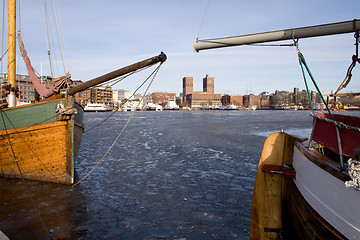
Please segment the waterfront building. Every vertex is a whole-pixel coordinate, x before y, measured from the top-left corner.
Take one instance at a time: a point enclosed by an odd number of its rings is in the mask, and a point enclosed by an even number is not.
[[[303,90],[298,92],[298,97],[297,95],[298,100],[296,105],[299,105],[304,107],[305,108],[309,108],[310,106],[310,102],[308,96],[308,94],[306,90]],[[312,96],[312,99],[315,99],[313,98],[314,94],[313,91],[311,91],[310,96]],[[316,100],[316,97],[315,98]]]
[[[251,94],[249,95],[244,96],[244,107],[247,108],[256,108],[260,107],[260,96]]]
[[[112,106],[112,92],[111,88],[98,87],[100,88],[94,88],[90,90],[86,90],[79,92],[74,95],[75,101],[79,102],[80,104],[84,106],[88,103],[104,103]],[[17,97],[18,104],[27,104],[34,103],[40,100],[38,95],[30,78],[28,75],[23,75],[17,74],[16,76],[17,86],[19,91]],[[42,84],[49,89],[53,87],[53,79],[49,76],[40,76],[41,85]],[[71,85],[75,86],[83,82],[79,80],[75,80],[71,81]],[[5,84],[7,81],[7,73],[1,75],[2,80]]]
[[[210,93],[214,94],[214,77],[209,77],[207,74],[205,78],[203,78],[203,92],[206,93]]]
[[[226,94],[222,96],[221,101],[222,105],[225,106],[231,105],[235,105],[242,108],[244,100],[243,102],[243,100],[244,96],[240,95],[232,95]]]
[[[203,80],[203,91],[201,92],[194,92],[193,89],[193,77],[184,77],[183,80],[183,107],[200,108],[216,108],[220,106],[221,104],[221,94],[215,94],[214,91],[214,77],[209,77],[207,74],[206,76]]]
[[[219,107],[221,104],[221,94],[213,94],[201,92],[195,92],[191,94],[188,94],[186,97],[186,103],[187,101],[189,107],[196,108],[210,108],[214,109]]]
[[[270,94],[268,93],[266,94],[261,94],[260,97],[260,107],[263,108],[270,108]]]
[[[35,103],[36,99],[35,94],[36,92],[33,85],[31,80],[29,76],[25,75],[16,75],[17,86],[18,86],[19,91],[19,95],[18,99],[20,103]]]
[[[20,104],[24,104],[35,103],[38,99],[39,98],[37,94],[30,78],[28,75],[24,75],[16,74],[16,78],[17,86],[19,91],[17,95],[17,100]],[[52,82],[51,77],[46,76],[42,76],[44,77],[41,77],[41,83],[46,86],[52,86]],[[7,81],[7,73],[1,75],[2,80],[6,83]]]
[[[299,103],[299,88],[294,88],[293,95],[293,103],[294,105],[298,105]]]
[[[164,106],[170,101],[176,101],[176,93],[158,92],[154,92],[156,93],[152,93],[151,95],[153,103],[158,104]]]
[[[182,93],[181,94],[177,94],[176,99],[176,104],[180,106],[184,105],[183,104],[183,100]]]
[[[17,100],[18,104],[27,104],[34,103],[40,100],[40,98],[36,91],[32,82],[29,76],[27,75],[16,74],[16,79],[18,90],[17,96]],[[48,90],[49,89],[53,88],[53,81],[51,77],[49,76],[39,76],[41,84],[45,86]],[[1,75],[1,78],[4,83],[7,83],[7,73]],[[77,84],[82,81],[75,81],[71,83],[73,84]],[[76,100],[76,96],[79,94],[75,94],[75,98]]]
[[[86,106],[90,101],[91,90],[89,89],[82,91],[75,94],[74,97],[75,101],[76,101],[82,105],[82,106]],[[79,80],[76,80],[72,82],[75,86],[83,83],[83,82]]]
[[[119,90],[113,90],[113,99],[114,103],[120,103],[125,99],[134,99],[133,92],[131,91],[126,90],[122,89],[117,89]]]
[[[193,92],[193,77],[184,77],[183,80],[183,98],[187,98],[185,97],[189,94],[192,94]]]
[[[113,105],[113,95],[112,88],[110,87],[95,87],[90,90],[90,102],[93,103],[103,104],[111,106]]]
[[[277,107],[281,107],[290,106],[291,102],[291,99],[288,91],[282,91],[276,90],[274,95],[271,96],[271,106],[277,108]]]

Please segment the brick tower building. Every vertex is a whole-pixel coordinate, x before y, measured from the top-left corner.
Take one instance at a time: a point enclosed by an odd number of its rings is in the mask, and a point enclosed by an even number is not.
[[[214,93],[214,77],[209,77],[207,74],[205,78],[203,78],[203,92],[210,93]]]
[[[194,93],[193,92],[193,77],[184,77],[183,80],[183,97],[186,97],[186,95]]]

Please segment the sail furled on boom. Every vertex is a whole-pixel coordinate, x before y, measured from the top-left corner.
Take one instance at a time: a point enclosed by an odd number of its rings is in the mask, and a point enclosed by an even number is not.
[[[33,68],[31,64],[31,62],[28,56],[21,38],[21,36],[19,33],[18,38],[20,43],[19,45],[21,54],[23,58],[27,68],[29,76],[33,84],[35,89],[39,94],[42,97],[48,97],[52,96],[55,92],[56,91],[52,89],[48,89],[43,85],[42,85]]]

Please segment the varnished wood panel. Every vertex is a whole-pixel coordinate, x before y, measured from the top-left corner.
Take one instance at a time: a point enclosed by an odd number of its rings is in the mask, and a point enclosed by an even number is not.
[[[74,174],[66,168],[70,160],[72,166],[72,149],[69,142],[71,137],[70,125],[70,121],[58,121],[60,122],[49,123],[26,128],[21,128],[13,130],[8,130],[9,139],[12,144],[13,150],[17,161],[23,175],[27,179],[41,180],[68,183],[72,183],[72,176],[67,176]],[[1,169],[0,174],[5,177],[9,177],[22,178],[10,147],[8,138],[5,131],[0,131],[0,143],[1,147],[0,151],[1,159],[0,167]]]
[[[259,163],[256,178],[253,195],[252,208],[251,214],[250,239],[280,239],[280,234],[282,230],[282,181],[283,183],[282,175],[278,174],[272,174],[261,171],[263,164],[277,165],[281,168],[285,164],[290,165],[292,160],[293,138],[291,136],[284,133],[274,133],[267,138],[264,144]]]

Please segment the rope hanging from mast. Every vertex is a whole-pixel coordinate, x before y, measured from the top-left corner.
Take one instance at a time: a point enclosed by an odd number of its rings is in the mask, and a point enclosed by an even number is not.
[[[345,78],[333,95],[334,97],[339,96],[338,93],[338,92],[347,87],[347,86],[351,80],[352,76],[352,71],[357,63],[359,63],[360,65],[360,61],[358,53],[359,43],[360,39],[359,38],[359,32],[360,31],[356,32],[354,36],[356,41],[355,43],[356,49],[355,55],[352,56],[352,62],[349,67]]]
[[[84,133],[88,132],[99,126],[107,120],[116,113],[118,109],[119,109],[129,101],[136,93],[150,78],[150,77],[154,75],[154,76],[150,84],[151,85],[157,73],[162,65],[162,63],[143,81],[143,82],[133,93],[126,101],[121,103],[112,113],[99,123],[97,124],[93,127],[84,131]],[[124,77],[124,78],[132,74],[134,73],[130,73],[130,74]],[[123,80],[122,78],[120,81]],[[146,95],[145,93],[144,96]],[[154,74],[155,72],[155,76]]]
[[[121,130],[116,138],[107,151],[103,156],[91,170],[80,180],[74,184],[73,185],[72,187],[74,187],[87,178],[99,165],[105,158],[114,146],[130,122],[136,112],[137,111],[134,111],[129,118],[122,129]],[[162,61],[159,65],[148,77],[135,91],[133,95],[134,95],[136,91],[137,91],[149,80],[151,76],[153,76],[143,95],[143,99],[144,98],[153,82],[163,63]],[[102,123],[115,113],[116,112],[115,110],[112,114],[99,124],[94,127],[96,127]]]
[[[55,1],[50,1],[50,6],[49,8],[46,0],[42,0],[43,15],[47,44],[48,52],[47,52],[49,60],[51,76],[53,79],[55,75],[65,75],[67,72],[66,65],[65,63],[66,59],[64,55],[65,42],[63,38],[64,34],[63,33],[61,22],[61,18],[58,3],[55,7]],[[57,61],[57,55],[54,47],[55,45],[56,40],[60,54],[61,61]],[[58,62],[62,63],[63,72],[59,70],[59,66],[56,64],[55,66],[53,65]],[[53,39],[53,35],[57,36],[55,40]],[[55,74],[55,67],[58,73],[59,74]],[[52,32],[54,28],[55,33]],[[51,14],[48,13],[51,12]],[[69,86],[69,81],[68,84]]]
[[[198,40],[199,38],[199,36],[202,29],[203,23],[204,25],[205,18],[207,14],[208,8],[210,4],[210,0],[208,0],[208,1],[205,11],[201,24],[199,30],[197,37]]]
[[[305,58],[301,52],[298,45],[298,40],[295,40],[294,38],[294,44],[297,50],[299,63],[301,67],[303,77],[306,87],[310,104],[312,111],[314,114],[314,109],[312,103],[312,99],[310,95],[310,93],[307,82],[304,69],[305,66],[305,68],[313,83],[313,84],[315,87],[320,96],[322,101],[326,107],[327,110],[333,121],[334,119],[329,108],[327,103],[324,98],[314,78],[306,62]]]

